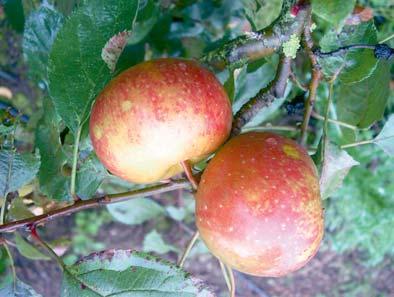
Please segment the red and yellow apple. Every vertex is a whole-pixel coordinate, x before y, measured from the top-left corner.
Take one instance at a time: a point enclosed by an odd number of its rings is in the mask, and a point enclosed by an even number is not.
[[[313,162],[305,150],[293,141],[275,134],[252,132],[234,137],[221,148],[205,169],[196,196],[196,221],[201,237],[213,254],[230,266],[242,272],[253,275],[274,277],[283,275],[301,268],[315,255],[322,239],[324,226],[323,215],[317,172]]]
[[[217,149],[227,138],[231,129],[232,115],[231,104],[223,87],[213,74],[196,62],[188,60],[171,58],[166,58],[144,62],[130,68],[113,79],[98,96],[92,109],[90,121],[90,134],[93,146],[99,159],[110,172],[124,179],[137,183],[146,183],[155,182],[172,176],[182,171],[181,162],[187,160],[193,163],[202,159]]]

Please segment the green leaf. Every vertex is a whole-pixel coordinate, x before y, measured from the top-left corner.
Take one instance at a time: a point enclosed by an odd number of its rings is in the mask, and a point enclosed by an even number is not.
[[[41,157],[41,165],[39,171],[39,182],[41,192],[48,196],[49,198],[61,201],[71,200],[71,196],[69,191],[70,183],[69,176],[65,175],[63,168],[67,161],[67,157],[62,147],[59,136],[60,132],[59,127],[60,119],[55,110],[52,101],[48,98],[44,98],[44,112],[43,116],[39,122],[36,131],[36,146],[39,150]]]
[[[279,15],[281,11],[283,0],[242,0],[242,1],[246,16],[251,24],[254,31],[263,29],[271,24]]]
[[[37,173],[40,165],[40,161],[39,157],[32,154],[26,153],[22,154],[14,151],[15,150],[2,150],[0,153],[0,197],[6,197],[7,193],[12,192],[17,190],[28,183],[33,180]]]
[[[233,111],[235,112],[239,110],[243,104],[253,97],[274,78],[276,69],[278,64],[278,55],[273,55],[273,56],[250,64],[242,68],[237,76],[235,84],[235,98],[233,106]]]
[[[148,34],[152,29],[158,20],[160,15],[160,2],[155,0],[147,0],[143,1],[139,0],[138,14],[136,20],[133,26],[133,31],[131,36],[128,41],[129,44],[135,44],[139,42],[148,35]]]
[[[3,4],[4,11],[8,21],[11,25],[14,30],[20,33],[23,32],[25,19],[23,5],[21,0],[2,0],[4,1],[0,1],[0,4]]]
[[[101,57],[102,49],[110,38],[116,34],[125,30],[130,30],[138,7],[138,1],[121,0],[117,1],[90,0],[75,10],[59,31],[53,44],[49,59],[48,75],[49,79],[49,90],[57,111],[69,128],[75,133],[79,127],[88,117],[91,105],[96,96],[109,81],[112,77],[111,72]]]
[[[107,205],[107,208],[114,219],[120,222],[125,224],[132,225],[140,224],[146,221],[157,217],[164,214],[165,212],[164,208],[157,203],[150,199],[144,198],[137,198],[122,202]]]
[[[374,143],[377,145],[389,155],[394,157],[394,115],[391,115],[385,124],[383,128],[379,134],[374,140]]]
[[[186,208],[183,207],[177,208],[171,205],[170,205],[166,207],[166,210],[169,216],[173,219],[177,221],[183,221],[187,214]]]
[[[83,162],[77,173],[76,181],[76,185],[77,193],[78,197],[82,199],[88,199],[92,197],[96,192],[98,188],[106,177],[109,176],[105,168],[102,164],[98,159],[94,153],[90,157],[83,161]]]
[[[326,146],[323,163],[321,171],[320,184],[321,195],[322,199],[326,199],[330,196],[341,186],[344,179],[348,173],[350,169],[354,166],[359,165],[359,162],[355,161],[347,152],[330,143],[327,143]]]
[[[179,251],[175,246],[167,244],[163,239],[161,235],[155,230],[153,230],[147,234],[144,239],[143,244],[143,250],[147,252],[154,252],[158,254],[165,254],[172,251],[174,252],[178,252]]]
[[[16,247],[21,254],[25,257],[34,260],[50,260],[51,258],[41,252],[34,246],[29,243],[24,239],[22,237],[17,231],[14,236]]]
[[[74,265],[68,267],[64,274],[62,286],[61,297],[68,297],[81,296],[88,297],[113,296],[158,297],[213,297],[214,295],[207,287],[184,271],[172,264],[148,254],[126,250],[108,250],[100,253],[94,253],[87,257],[83,258]]]
[[[339,0],[312,0],[312,10],[315,14],[336,26],[338,26],[352,11],[355,5],[356,0],[345,0],[347,1]]]
[[[355,49],[348,51],[344,54],[329,57],[319,58],[319,63],[321,64],[324,75],[329,77],[336,76],[339,72],[338,80],[346,84],[358,82],[370,76],[376,68],[377,60],[374,55],[373,50],[367,49]],[[320,45],[323,52],[328,52],[337,49],[337,48],[354,44],[377,44],[377,34],[376,29],[372,21],[370,22],[365,22],[356,26],[345,26],[339,35],[335,30],[329,31],[320,41]]]
[[[234,101],[235,91],[235,74],[234,72],[239,70],[229,70],[229,76],[227,80],[225,81],[224,86],[225,89],[230,100],[230,102],[232,102]]]
[[[336,92],[335,96],[337,99],[337,112],[339,120],[363,128],[367,128],[377,120],[381,119],[388,99],[390,77],[389,66],[387,62],[380,60],[375,70],[370,77],[360,82],[352,84],[340,84]]]
[[[63,15],[58,12],[51,5],[44,3],[35,11],[30,14],[26,22],[26,29],[23,36],[23,48],[24,56],[29,67],[29,74],[37,81],[43,80],[47,83],[47,66],[49,53],[57,33],[63,23],[64,19]]]
[[[33,217],[34,215],[23,202],[23,198],[21,197],[16,197],[16,198],[12,200],[10,208],[7,214],[8,221],[9,220],[18,220]]]
[[[14,285],[12,282],[5,287],[4,288],[0,288],[0,296],[5,297],[41,297],[43,296],[35,292],[33,288],[17,279],[16,282],[16,286],[14,290]]]

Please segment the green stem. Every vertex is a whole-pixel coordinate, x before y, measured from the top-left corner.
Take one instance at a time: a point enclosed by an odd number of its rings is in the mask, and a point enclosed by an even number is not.
[[[394,34],[391,35],[384,39],[379,42],[379,44],[381,44],[386,42],[392,39],[393,37],[394,39]]]
[[[230,282],[231,289],[230,290],[230,297],[235,297],[236,288],[235,283],[234,274],[232,268],[230,266],[226,265],[227,270]]]
[[[76,192],[75,188],[76,180],[77,167],[78,159],[79,145],[81,133],[82,126],[80,126],[77,131],[76,133],[74,146],[73,153],[72,171],[71,173],[70,192],[74,200],[75,201],[79,200],[77,196],[76,197]]]
[[[267,125],[265,126],[261,126],[245,128],[242,129],[242,132],[249,132],[258,131],[256,132],[263,131],[261,132],[268,131],[284,131],[295,132],[299,131],[299,128],[291,126],[271,126]]]
[[[46,242],[42,240],[40,236],[38,234],[35,226],[34,225],[31,229],[31,234],[34,240],[36,240],[56,261],[58,264],[62,269],[63,270],[67,270],[66,266],[62,260],[53,250]]]
[[[340,126],[348,128],[354,130],[359,130],[356,126],[340,121],[333,119],[327,118],[327,122],[330,123],[336,124]],[[312,117],[318,120],[320,120],[325,121],[325,117],[320,115],[315,112],[312,112]]]
[[[368,140],[356,142],[344,145],[343,145],[340,147],[341,149],[354,147],[373,143],[376,142],[372,139],[373,140]]]
[[[4,248],[6,251],[8,255],[9,259],[11,263],[10,264],[13,277],[14,287],[14,291],[16,288],[16,283],[17,277],[16,273],[15,264],[13,257],[9,248],[7,244],[5,243],[3,243]]]
[[[16,288],[16,281],[17,279],[15,265],[13,257],[11,252],[5,240],[4,239],[3,245],[10,260],[11,267],[13,278],[13,282],[14,292]],[[0,225],[2,225],[5,221],[5,216],[6,212],[5,210],[7,206],[7,199],[8,198],[4,197],[4,202],[1,209],[0,218]]]
[[[224,278],[229,291],[231,291],[231,285],[229,277],[224,263],[219,259],[218,258],[219,262],[222,272]]]
[[[324,159],[326,146],[329,140],[328,139],[328,123],[330,107],[332,101],[333,89],[335,80],[333,80],[329,82],[329,91],[327,103],[325,113],[323,127],[323,137],[322,156],[323,161]]]
[[[199,237],[199,231],[196,231],[189,242],[178,263],[178,266],[182,268],[184,265],[186,259],[190,253],[192,249]]]

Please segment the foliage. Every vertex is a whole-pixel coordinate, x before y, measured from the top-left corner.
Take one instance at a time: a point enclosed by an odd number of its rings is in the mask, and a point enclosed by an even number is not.
[[[378,147],[371,146],[358,148],[352,151],[354,158],[360,162],[360,165],[353,168],[345,180],[343,186],[333,194],[327,205],[326,217],[329,243],[336,251],[343,252],[356,249],[364,253],[365,264],[375,265],[382,261],[385,255],[394,255],[394,251],[393,247],[394,237],[392,230],[394,219],[391,214],[394,210],[394,186],[392,182],[394,177],[393,164],[393,158],[388,158],[382,154]]]

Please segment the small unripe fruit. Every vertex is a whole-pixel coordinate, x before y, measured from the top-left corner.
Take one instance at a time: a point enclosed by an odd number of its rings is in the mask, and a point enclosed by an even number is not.
[[[231,128],[232,114],[230,102],[224,88],[212,73],[195,62],[181,59],[168,58],[144,62],[128,69],[112,80],[99,95],[93,107],[90,120],[90,134],[93,146],[100,161],[114,174],[124,179],[137,183],[146,183],[155,182],[172,176],[182,171],[180,162],[187,160],[196,162],[213,152],[227,139]]]
[[[240,135],[233,138],[222,147],[208,165],[202,176],[196,196],[196,221],[201,237],[213,254],[230,266],[240,271],[251,275],[272,277],[285,275],[302,267],[315,255],[322,240],[324,224],[317,172],[314,164],[306,151],[292,140],[270,133],[260,133],[254,132]]]

